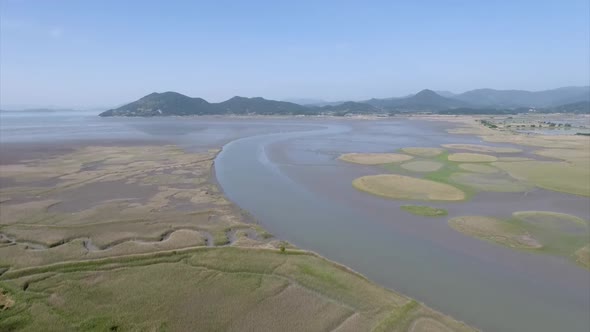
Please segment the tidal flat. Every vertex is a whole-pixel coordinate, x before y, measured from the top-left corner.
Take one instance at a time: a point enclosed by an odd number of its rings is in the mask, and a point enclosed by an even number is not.
[[[446,221],[463,216],[487,216],[500,219],[511,218],[513,212],[548,211],[588,220],[588,196],[546,189],[526,179],[514,177],[494,163],[527,161],[570,162],[534,152],[566,146],[583,149],[583,141],[576,139],[511,138],[513,134],[491,132],[468,117],[364,119],[260,118],[192,118],[176,119],[86,119],[79,123],[93,124],[102,135],[102,145],[87,139],[73,145],[85,133],[63,128],[33,135],[23,126],[4,127],[11,144],[2,145],[2,163],[12,176],[0,178],[3,191],[0,206],[17,204],[23,212],[10,212],[9,233],[0,228],[2,246],[23,255],[23,261],[4,255],[0,302],[12,308],[0,312],[7,327],[33,330],[41,325],[90,330],[125,329],[133,325],[148,329],[182,330],[205,319],[213,330],[256,326],[268,329],[323,330],[460,330],[474,328],[505,331],[586,331],[590,325],[589,271],[580,264],[588,257],[588,247],[582,246],[570,255],[509,248],[455,231]],[[463,191],[467,199],[454,202],[398,200],[360,192],[350,184],[355,178],[389,173],[450,185]],[[526,191],[500,192],[479,189],[452,175],[459,172],[497,176],[528,184]],[[379,165],[352,164],[337,158],[346,153],[393,153],[413,156],[411,160]],[[495,156],[497,162],[456,162],[448,159],[449,154],[472,152]],[[402,205],[419,205],[447,211],[449,216],[429,217],[402,211]],[[58,138],[59,154],[46,148],[47,144],[33,144],[35,153],[24,153],[20,141],[31,141],[31,137],[52,142]],[[465,150],[445,147],[441,144],[467,144],[503,148],[502,152]],[[110,161],[91,146],[107,148],[119,156]],[[437,170],[415,172],[416,161],[418,166],[440,164]],[[149,304],[145,315],[131,309],[140,303]],[[50,161],[57,156],[68,156],[63,165]],[[163,303],[156,301],[161,292],[171,295]],[[102,221],[103,215],[114,229],[110,234]],[[122,303],[123,310],[111,309],[109,303]],[[564,230],[578,232],[576,223]],[[136,217],[147,210],[148,220]],[[113,189],[110,195],[102,195],[107,187]],[[173,166],[176,159],[184,161],[177,168]],[[513,143],[522,140],[535,145]]]
[[[111,330],[231,330],[354,331],[365,330],[388,331],[409,331],[437,330],[469,331],[473,329],[408,297],[377,285],[358,273],[309,251],[300,249],[272,235],[226,198],[219,189],[213,173],[213,164],[219,149],[198,147],[194,153],[168,142],[120,142],[102,145],[98,142],[68,145],[61,142],[58,151],[43,145],[44,154],[39,158],[35,144],[2,145],[0,223],[0,330],[16,331]]]

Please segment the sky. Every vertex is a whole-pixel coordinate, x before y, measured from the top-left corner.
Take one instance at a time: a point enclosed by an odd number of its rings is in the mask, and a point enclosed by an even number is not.
[[[459,92],[477,88],[540,90],[568,86],[589,85],[590,76],[590,0],[518,1],[433,0],[395,1],[279,1],[162,1],[107,0],[95,1],[53,1],[0,0],[0,107],[53,107],[106,108],[130,102],[152,92],[174,91],[213,102],[222,101],[236,95],[249,97],[260,96],[270,99],[310,98],[328,100],[359,100],[407,95],[426,88]]]

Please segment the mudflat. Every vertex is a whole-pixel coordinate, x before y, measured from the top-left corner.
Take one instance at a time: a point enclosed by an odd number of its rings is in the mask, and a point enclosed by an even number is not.
[[[39,155],[32,151],[7,156],[4,149],[0,167],[1,186],[0,257],[0,330],[126,330],[130,329],[183,331],[197,326],[204,330],[268,330],[287,329],[297,331],[419,330],[436,326],[441,330],[468,331],[469,327],[404,296],[376,285],[350,269],[276,239],[227,200],[218,189],[211,171],[218,150],[189,153],[174,145],[155,144],[105,145],[67,146]]]

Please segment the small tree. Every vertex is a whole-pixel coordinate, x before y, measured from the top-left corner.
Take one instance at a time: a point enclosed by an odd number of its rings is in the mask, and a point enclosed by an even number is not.
[[[281,253],[285,253],[286,249],[285,245],[283,244],[281,244],[279,248]]]

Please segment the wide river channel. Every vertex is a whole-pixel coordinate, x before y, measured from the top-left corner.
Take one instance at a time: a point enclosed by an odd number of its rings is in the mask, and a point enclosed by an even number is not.
[[[465,135],[450,135],[444,130],[452,124],[410,120],[393,121],[356,121],[326,122],[309,131],[265,134],[239,139],[225,145],[215,164],[216,175],[226,195],[242,208],[248,211],[266,228],[277,236],[350,267],[378,283],[424,302],[428,305],[486,331],[590,331],[590,273],[565,259],[511,250],[500,246],[470,238],[452,230],[447,223],[448,218],[431,218],[414,216],[400,210],[398,206],[408,203],[384,199],[356,191],[350,181],[359,176],[386,172],[378,167],[349,164],[336,159],[344,152],[383,152],[409,146],[435,147],[445,143],[482,143],[478,137]],[[533,210],[565,212],[589,219],[589,202],[586,198],[540,190],[526,193],[479,193],[469,202],[430,205],[449,209],[449,218],[461,215],[483,215],[508,216],[514,211]]]

